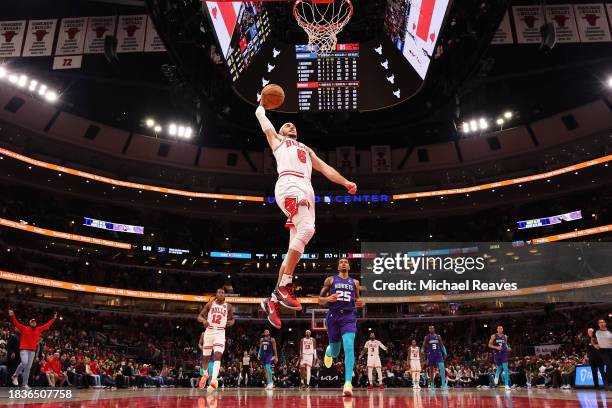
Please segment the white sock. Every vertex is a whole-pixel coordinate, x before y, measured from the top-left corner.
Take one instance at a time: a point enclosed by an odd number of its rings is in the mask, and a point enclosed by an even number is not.
[[[368,369],[368,376],[369,384],[372,385],[373,385],[373,370],[370,366]]]
[[[281,279],[279,285],[279,287],[284,287],[289,285],[293,282],[292,281],[293,276],[288,274],[284,274],[286,273],[282,274]]]
[[[215,360],[213,364],[213,366],[212,381],[216,380],[220,369],[220,361],[216,360]]]
[[[310,385],[311,373],[311,367],[307,366],[306,369],[306,384],[309,385]]]
[[[382,376],[382,371],[380,367],[378,367],[377,370],[378,377],[378,381],[379,385],[382,384],[383,377]]]

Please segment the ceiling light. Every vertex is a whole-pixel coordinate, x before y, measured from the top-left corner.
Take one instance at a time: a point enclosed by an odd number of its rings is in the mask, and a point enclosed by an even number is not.
[[[45,98],[50,102],[53,102],[57,100],[57,95],[55,92],[51,91],[50,91],[45,94]]]
[[[4,67],[0,66],[0,78],[3,78],[7,76],[8,74],[8,72]]]
[[[481,130],[487,129],[488,127],[488,123],[485,118],[481,118],[479,121],[479,125]]]
[[[504,124],[504,120],[501,118],[499,118],[496,120],[496,124],[501,126],[502,125]]]
[[[506,111],[504,114],[504,118],[509,119],[511,119],[513,115],[514,114],[510,111]]]
[[[32,80],[30,83],[29,90],[31,91],[35,91],[37,84],[38,84],[36,80]]]
[[[478,129],[478,124],[476,120],[471,120],[470,123],[470,127],[472,131],[477,131]]]
[[[467,122],[463,122],[462,127],[462,131],[465,133],[469,133],[470,131],[470,126]]]
[[[612,88],[612,77],[611,75],[608,79],[607,83],[608,87]],[[2,76],[0,72],[0,77]]]
[[[12,83],[16,83],[18,81],[18,77],[16,75],[12,74],[8,76],[9,81]]]
[[[41,84],[39,88],[38,93],[42,96],[44,96],[46,92],[47,88],[47,86],[43,84]]]
[[[161,132],[162,128],[161,126],[157,125],[154,127],[154,131],[157,132]]]
[[[26,85],[27,81],[27,76],[23,75],[21,75],[18,80],[17,83],[18,86],[20,87],[24,87]]]
[[[145,122],[146,126],[150,128],[154,127],[155,123],[153,119],[149,118],[147,118]]]
[[[185,127],[183,126],[178,126],[178,131],[177,133],[179,137],[183,137],[185,133]]]
[[[169,135],[173,136],[177,134],[177,125],[172,123],[169,126],[168,131]]]
[[[192,128],[190,127],[186,127],[185,130],[185,138],[191,138],[192,134]]]

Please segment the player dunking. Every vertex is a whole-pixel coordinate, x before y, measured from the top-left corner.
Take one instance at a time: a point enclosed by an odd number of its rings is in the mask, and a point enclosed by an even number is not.
[[[293,123],[285,123],[277,133],[270,121],[266,116],[264,106],[259,106],[256,111],[256,116],[271,148],[277,163],[278,178],[275,188],[275,195],[276,203],[287,217],[285,226],[289,231],[289,248],[285,259],[280,268],[276,287],[269,299],[262,300],[261,305],[266,313],[271,324],[278,329],[282,326],[278,311],[278,304],[296,310],[302,310],[301,305],[294,295],[291,287],[294,270],[308,243],[315,232],[314,192],[311,183],[311,174],[313,168],[323,174],[327,179],[346,188],[350,194],[355,194],[357,188],[356,184],[346,179],[336,170],[327,164],[316,155],[312,149],[297,141],[297,129]]]
[[[315,363],[317,358],[316,353],[316,341],[311,335],[311,331],[306,329],[305,337],[301,339],[300,344],[300,358],[299,356],[300,366],[301,386],[304,387],[310,388],[311,371],[312,367]]]
[[[210,359],[211,353],[214,352],[214,361],[211,380],[207,390],[210,393],[217,389],[218,384],[217,378],[220,368],[221,360],[225,347],[225,328],[234,325],[233,309],[231,304],[226,303],[225,298],[225,291],[219,288],[216,293],[215,298],[208,302],[197,317],[197,320],[202,323],[206,329],[203,336],[203,341],[202,352],[203,356],[202,367],[207,367]],[[205,370],[199,384],[206,384],[208,377],[208,371]]]
[[[408,359],[409,367],[411,373],[413,386],[414,389],[420,389],[419,381],[422,369],[421,359],[421,354],[420,350],[417,345],[417,340],[413,339],[409,348],[409,355]]]
[[[330,304],[326,319],[326,324],[329,340],[329,344],[325,351],[324,362],[325,367],[330,368],[334,358],[339,355],[342,341],[345,357],[345,383],[343,389],[343,396],[352,396],[352,379],[355,360],[354,349],[354,344],[356,329],[356,307],[363,307],[364,303],[360,296],[360,288],[359,281],[349,277],[350,265],[347,259],[343,258],[338,261],[338,275],[326,278],[319,297],[319,304],[323,305]]]
[[[503,326],[498,325],[495,334],[491,335],[488,345],[489,348],[493,350],[494,360],[496,367],[496,371],[493,384],[498,385],[501,372],[503,371],[504,375],[505,390],[510,390],[510,376],[508,362],[508,352],[512,351],[508,343],[508,336],[503,333]]]
[[[435,388],[434,379],[435,369],[436,365],[439,369],[441,379],[441,388],[447,388],[446,379],[446,374],[444,360],[447,353],[442,341],[441,336],[435,333],[435,328],[432,324],[429,328],[429,334],[424,339],[422,347],[422,353],[426,348],[427,354],[427,371],[429,375],[430,388]]]
[[[260,345],[258,353],[258,358],[264,366],[264,372],[266,379],[266,389],[271,391],[274,387],[273,376],[271,365],[274,361],[275,364],[278,360],[277,352],[276,343],[275,339],[270,336],[270,331],[266,329],[264,332],[264,336],[260,340]]]
[[[373,369],[376,369],[377,371],[379,385],[379,389],[383,389],[384,387],[382,380],[382,367],[379,354],[379,349],[381,348],[387,352],[387,349],[381,342],[375,339],[375,334],[370,332],[370,338],[365,344],[364,348],[360,354],[360,359],[364,353],[367,353],[367,364],[369,387],[368,385],[369,390],[374,388],[373,381]]]

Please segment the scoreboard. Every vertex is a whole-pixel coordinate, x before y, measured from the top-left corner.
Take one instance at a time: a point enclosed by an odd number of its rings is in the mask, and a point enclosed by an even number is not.
[[[359,82],[358,72],[359,44],[337,44],[335,50],[327,53],[318,53],[315,47],[304,45],[296,45],[297,79],[298,111],[342,111],[358,109]]]

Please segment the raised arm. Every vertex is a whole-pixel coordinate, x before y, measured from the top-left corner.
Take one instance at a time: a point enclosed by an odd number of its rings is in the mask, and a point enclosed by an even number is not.
[[[330,296],[329,293],[330,288],[333,282],[333,277],[329,277],[324,281],[324,285],[320,293],[319,299],[318,303],[321,305],[325,305],[329,303],[330,302],[336,302],[338,298],[338,294],[334,294]]]
[[[322,173],[327,179],[337,184],[344,186],[350,194],[355,194],[357,190],[357,186],[355,183],[348,180],[340,174],[337,170],[330,166],[317,156],[312,149],[309,149],[309,153],[311,158],[313,168],[318,171]]]
[[[272,124],[268,118],[267,119],[265,108],[261,105],[256,109],[255,114],[267,139],[269,145],[273,152],[282,142],[282,137],[278,135]]]
[[[55,321],[57,317],[57,312],[55,312],[53,318],[51,319],[46,323],[41,326],[40,326],[39,330],[42,332],[48,330]]]
[[[14,310],[9,310],[9,314],[11,321],[16,328],[20,333],[23,333],[26,328],[26,326],[20,323],[17,319],[13,311]]]
[[[202,323],[204,327],[208,327],[208,323],[207,319],[210,308],[213,300],[210,300],[204,307],[199,314],[197,318],[198,322]]]

